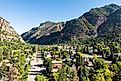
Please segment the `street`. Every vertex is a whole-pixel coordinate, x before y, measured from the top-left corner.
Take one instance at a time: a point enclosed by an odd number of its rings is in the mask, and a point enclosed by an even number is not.
[[[34,53],[34,57],[32,57],[31,66],[29,71],[28,80],[29,81],[34,81],[34,77],[35,78],[37,74],[41,74],[41,72],[39,71],[46,69],[41,67],[41,69],[39,66],[43,65],[43,62],[40,56],[39,58],[37,54],[38,53]]]

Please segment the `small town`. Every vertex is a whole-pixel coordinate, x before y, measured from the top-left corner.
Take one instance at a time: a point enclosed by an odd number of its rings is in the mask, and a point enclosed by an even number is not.
[[[121,0],[63,0],[0,0],[0,81],[121,81]]]
[[[32,58],[30,70],[28,79],[30,80],[28,81],[34,81],[31,79],[35,79],[35,78],[39,77],[40,74],[44,75],[45,79],[46,77],[47,79],[48,75],[52,77],[54,77],[53,73],[54,74],[55,74],[64,67],[65,69],[65,66],[68,67],[69,72],[70,74],[66,74],[66,75],[69,79],[69,81],[71,80],[74,81],[78,81],[79,79],[77,70],[78,72],[79,68],[79,65],[83,64],[83,66],[87,66],[85,67],[89,70],[93,68],[94,70],[94,63],[96,59],[99,59],[100,62],[104,62],[106,65],[106,63],[110,65],[114,61],[112,61],[108,59],[106,59],[107,57],[111,57],[109,56],[108,55],[105,59],[103,56],[98,54],[98,50],[93,47],[89,46],[91,47],[86,46],[86,48],[79,48],[72,46],[46,46],[44,50],[43,48],[44,51],[41,50],[40,52],[34,54],[34,56]],[[121,56],[121,53],[118,53],[114,54],[114,57],[117,58]],[[72,74],[71,73],[72,72],[73,74],[73,72],[75,73],[75,77],[74,78]],[[103,50],[108,48],[106,47],[107,48],[102,48]],[[46,63],[48,62],[49,64]],[[83,54],[82,52],[83,50]],[[46,64],[48,65],[45,65]],[[49,73],[51,74],[48,74]],[[37,75],[39,76],[36,76]]]

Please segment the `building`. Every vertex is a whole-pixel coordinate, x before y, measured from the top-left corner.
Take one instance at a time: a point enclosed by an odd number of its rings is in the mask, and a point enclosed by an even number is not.
[[[54,60],[52,62],[52,72],[57,72],[61,67],[62,69],[62,61],[58,61]]]
[[[88,51],[90,55],[91,54],[92,56],[94,49],[93,51],[93,47],[88,47]]]

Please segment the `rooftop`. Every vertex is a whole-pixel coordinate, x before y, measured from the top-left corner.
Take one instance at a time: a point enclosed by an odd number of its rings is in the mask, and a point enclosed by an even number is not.
[[[52,63],[62,63],[62,61],[59,61],[53,60]]]

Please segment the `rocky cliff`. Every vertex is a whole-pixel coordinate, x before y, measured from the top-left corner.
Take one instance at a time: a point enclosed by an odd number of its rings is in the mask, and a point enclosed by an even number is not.
[[[18,35],[14,29],[10,26],[10,22],[9,22],[3,18],[1,16],[0,19],[0,41],[15,41],[20,42],[18,41],[23,42],[24,42],[22,38],[20,38],[22,37]]]
[[[30,31],[26,32],[21,35],[25,41],[29,42],[33,43],[31,42],[37,41],[35,40],[45,36],[49,36],[50,34],[58,32],[62,30],[64,26],[64,22],[59,22],[57,23],[53,22],[47,21],[43,23],[41,23],[39,27],[32,28]]]

